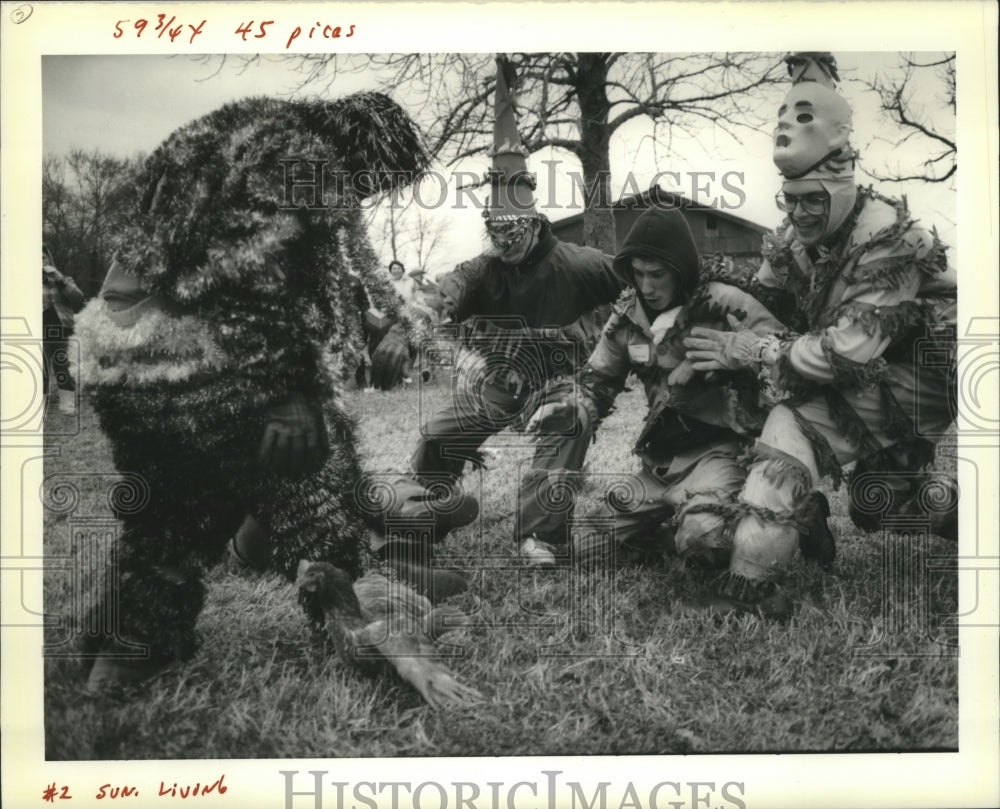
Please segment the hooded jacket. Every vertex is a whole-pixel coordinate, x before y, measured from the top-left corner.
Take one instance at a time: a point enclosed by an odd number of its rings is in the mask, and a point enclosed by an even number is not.
[[[691,231],[681,211],[653,206],[639,215],[612,264],[617,274],[632,285],[631,257],[642,256],[660,259],[680,276],[680,288],[667,310],[651,312],[636,289],[630,289],[620,298],[597,346],[577,379],[578,400],[587,429],[594,429],[612,409],[614,400],[624,388],[628,376],[633,372],[644,386],[649,410],[634,450],[647,466],[679,473],[710,447],[756,433],[763,418],[757,407],[757,381],[752,375],[733,373],[708,381],[700,373],[686,383],[670,385],[669,376],[685,359],[683,339],[694,325],[727,330],[726,314],[737,314],[747,328],[763,335],[783,328],[781,323],[755,299],[733,286],[715,282],[700,284],[700,261]]]

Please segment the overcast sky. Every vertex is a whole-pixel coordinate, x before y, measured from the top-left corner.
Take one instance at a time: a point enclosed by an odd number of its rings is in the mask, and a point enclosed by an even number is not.
[[[294,93],[301,77],[288,62],[265,58],[242,71],[233,57],[221,67],[217,56],[207,63],[188,56],[86,56],[47,56],[42,59],[43,141],[45,154],[63,155],[72,149],[96,150],[124,157],[151,151],[179,126],[226,103],[249,95]],[[771,159],[771,130],[743,134],[741,145],[708,127],[695,138],[674,141],[674,155],[654,154],[648,142],[649,125],[638,118],[612,139],[613,190],[620,189],[630,171],[643,189],[657,171],[671,170],[683,173],[680,185],[666,179],[664,186],[698,199],[694,185],[705,185],[705,178],[692,182],[689,172],[715,172],[716,182],[708,181],[709,199],[725,192],[719,183],[726,172],[741,172],[743,181],[731,174],[729,182],[741,186],[747,200],[735,213],[760,224],[775,226],[781,219],[772,199],[780,183]],[[896,62],[897,54],[836,54],[843,79],[840,90],[855,108],[853,144],[862,150],[887,125],[877,112],[876,98],[848,78],[869,75]],[[945,187],[911,183],[882,185],[884,194],[907,194],[913,212],[924,221],[936,223],[944,241],[954,244],[954,193]],[[447,245],[439,253],[440,271],[478,251],[483,239],[480,214],[472,209],[457,212],[447,206],[431,214],[448,220]],[[567,201],[568,172],[580,170],[572,158],[550,152],[533,155],[528,167],[539,174],[538,200],[549,199],[549,176],[555,179],[561,204]],[[329,90],[334,97],[375,86],[373,75],[341,74]],[[458,168],[481,172],[489,166],[485,157],[468,160]],[[547,211],[553,220],[573,213],[576,208]],[[936,104],[929,87],[924,94],[928,104]],[[541,161],[559,159],[555,170]],[[784,91],[776,90],[775,109]]]

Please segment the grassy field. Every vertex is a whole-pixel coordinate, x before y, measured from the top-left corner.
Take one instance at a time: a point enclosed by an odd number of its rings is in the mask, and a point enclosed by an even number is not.
[[[161,676],[139,695],[124,703],[83,697],[80,665],[66,659],[46,660],[45,717],[46,757],[53,760],[631,754],[784,751],[856,751],[958,749],[958,709],[956,635],[946,618],[957,610],[957,573],[929,568],[924,587],[884,584],[883,547],[914,556],[919,570],[931,556],[955,556],[955,545],[932,536],[925,547],[903,546],[901,539],[857,533],[847,516],[843,491],[831,495],[839,559],[830,573],[798,561],[788,577],[787,592],[800,606],[783,626],[745,617],[714,618],[682,609],[682,601],[703,586],[672,565],[624,568],[611,575],[570,575],[565,571],[534,572],[498,560],[511,555],[517,474],[532,455],[524,436],[504,433],[489,442],[498,452],[487,471],[467,474],[466,487],[481,496],[481,520],[447,537],[438,555],[470,573],[474,587],[452,601],[476,617],[476,626],[448,635],[451,668],[485,695],[476,708],[434,713],[411,691],[388,679],[370,679],[347,670],[312,645],[291,585],[276,576],[248,574],[226,562],[209,575],[209,599],[197,626],[205,642],[196,659]],[[47,460],[46,476],[58,474],[46,492],[45,551],[70,554],[72,527],[86,518],[108,518],[107,489],[115,478],[110,453],[91,410],[84,404],[79,435],[51,440],[61,452]],[[404,469],[417,436],[421,408],[433,407],[449,394],[445,384],[430,388],[368,394],[348,393],[347,406],[359,416],[364,465],[371,470]],[[592,473],[577,513],[584,515],[614,474],[636,472],[637,460],[629,453],[645,408],[639,390],[621,397],[618,411],[606,422],[587,462]],[[74,605],[69,573],[53,570],[45,578],[46,612],[68,616]],[[67,499],[56,483],[68,475],[79,496]],[[67,422],[52,406],[46,420],[51,431]],[[58,644],[66,631],[52,627],[46,642]]]

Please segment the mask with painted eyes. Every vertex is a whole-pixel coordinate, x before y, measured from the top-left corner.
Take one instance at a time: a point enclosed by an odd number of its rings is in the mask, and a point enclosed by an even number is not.
[[[487,221],[486,229],[491,243],[496,250],[502,253],[506,251],[521,240],[530,229],[531,225],[531,219],[526,217],[520,217],[513,220]]]
[[[836,92],[815,82],[806,81],[792,87],[779,109],[778,125],[774,133],[773,159],[781,174],[788,180],[802,177],[845,149],[849,152],[848,142],[852,127],[852,111],[847,102]]]

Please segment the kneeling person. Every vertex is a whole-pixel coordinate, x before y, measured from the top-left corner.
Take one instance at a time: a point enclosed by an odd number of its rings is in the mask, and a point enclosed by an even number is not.
[[[763,420],[757,406],[757,382],[752,374],[721,374],[709,381],[694,372],[684,357],[683,337],[694,323],[725,327],[727,315],[739,313],[744,327],[764,334],[784,328],[759,302],[735,287],[714,282],[699,286],[699,257],[689,228],[681,212],[652,206],[639,217],[614,261],[614,268],[631,287],[619,300],[596,349],[574,381],[563,383],[564,396],[541,407],[529,424],[547,440],[558,433],[591,435],[612,408],[630,373],[635,373],[644,386],[649,409],[635,448],[643,469],[633,480],[632,496],[607,499],[615,520],[610,542],[606,531],[574,532],[565,509],[549,518],[548,535],[533,540],[537,550],[550,550],[553,561],[559,549],[551,546],[571,535],[570,550],[575,561],[587,565],[626,551],[662,551],[664,523],[672,518],[676,524],[674,542],[679,553],[721,568],[729,562],[729,539],[724,531],[726,516],[746,478],[739,460],[749,437]],[[558,469],[537,481],[534,491],[527,493],[535,510],[544,511],[553,487],[562,482]]]

